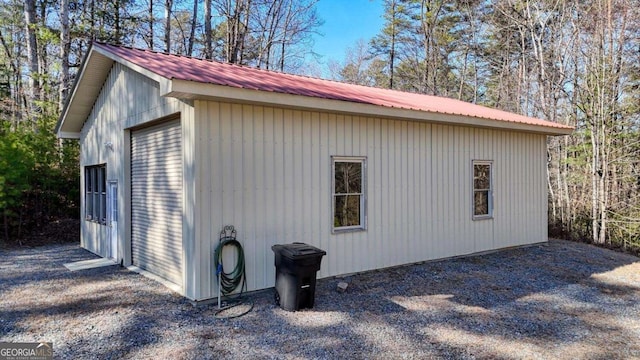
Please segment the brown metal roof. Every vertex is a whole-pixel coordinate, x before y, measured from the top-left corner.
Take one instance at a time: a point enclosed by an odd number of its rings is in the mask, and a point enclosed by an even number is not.
[[[263,91],[375,105],[391,108],[397,108],[488,119],[561,129],[572,129],[572,127],[561,124],[490,108],[453,99],[350,84],[277,72],[183,56],[173,55],[146,50],[96,43],[95,46],[168,79],[174,79]]]

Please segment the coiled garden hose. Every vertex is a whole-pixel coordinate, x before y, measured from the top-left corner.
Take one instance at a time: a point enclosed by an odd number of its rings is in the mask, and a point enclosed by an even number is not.
[[[245,261],[244,252],[240,242],[233,237],[223,237],[220,241],[215,250],[214,255],[216,274],[219,280],[219,289],[222,294],[227,297],[240,286],[240,293],[238,293],[236,298],[240,298],[247,289],[245,271]],[[235,247],[237,256],[235,267],[229,272],[225,272],[223,264],[222,255],[223,249],[227,246]],[[231,305],[219,308],[214,315],[219,318],[233,318],[245,315],[252,310],[254,304],[251,304],[248,310],[239,314],[228,316],[219,316],[220,313],[227,310],[245,303],[239,302]]]

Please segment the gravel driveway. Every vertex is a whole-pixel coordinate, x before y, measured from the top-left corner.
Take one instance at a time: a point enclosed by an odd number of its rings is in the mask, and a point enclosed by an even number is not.
[[[215,305],[196,307],[156,282],[116,266],[70,272],[62,264],[96,257],[75,245],[57,245],[31,249],[5,250],[0,254],[0,341],[53,341],[55,358],[93,359],[146,358],[172,359],[231,358],[333,359],[372,358],[512,358],[583,359],[640,358],[640,258],[573,242],[551,240],[549,244],[500,252],[482,256],[440,261],[360,274],[340,279],[318,280],[315,309],[289,313],[274,305],[272,290],[254,293],[249,297],[255,304],[254,310],[244,317],[224,320],[214,318]],[[348,281],[349,289],[344,294],[335,291],[338,281]]]

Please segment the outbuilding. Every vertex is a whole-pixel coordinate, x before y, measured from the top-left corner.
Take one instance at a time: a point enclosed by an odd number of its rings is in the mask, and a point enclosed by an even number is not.
[[[156,278],[195,302],[217,296],[213,255],[221,228],[232,223],[245,252],[248,290],[274,287],[275,271],[272,244],[304,242],[327,251],[318,277],[332,276],[547,241],[546,136],[570,134],[572,127],[450,99],[355,85],[94,42],[86,57],[56,128],[58,137],[80,139],[81,193],[81,247]]]

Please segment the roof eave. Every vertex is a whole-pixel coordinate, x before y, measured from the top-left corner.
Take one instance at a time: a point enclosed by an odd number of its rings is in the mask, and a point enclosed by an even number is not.
[[[70,138],[75,139],[79,138],[84,123],[112,66],[113,61],[96,51],[94,45],[92,44],[83,61],[69,96],[68,96],[55,128],[55,132],[59,138]],[[87,79],[87,72],[90,69],[94,76],[91,81]],[[99,84],[95,84],[95,78],[103,80]]]
[[[557,127],[545,126],[452,114],[437,113],[401,108],[386,107],[377,105],[306,96],[287,94],[265,91],[231,87],[227,86],[173,79],[161,91],[162,96],[172,97],[184,99],[192,99],[232,101],[266,105],[274,105],[313,110],[329,111],[370,116],[449,124],[537,133],[554,136],[571,134],[574,128],[561,126]]]

